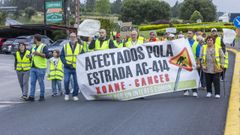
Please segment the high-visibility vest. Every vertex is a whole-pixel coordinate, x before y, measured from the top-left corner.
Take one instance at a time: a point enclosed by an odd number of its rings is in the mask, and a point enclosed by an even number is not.
[[[196,60],[197,49],[199,42],[198,42],[195,40],[192,46],[192,50],[195,58]]]
[[[229,63],[229,59],[228,61],[229,56],[228,58],[228,52],[226,50],[224,58],[224,68],[226,68],[227,70]]]
[[[193,38],[196,42],[197,39],[197,37],[196,33],[193,37]]]
[[[140,36],[139,35],[138,40],[144,43],[145,39],[144,37]],[[128,41],[132,41],[132,38],[129,38]]]
[[[57,65],[55,66],[53,61],[51,59],[50,62],[50,69],[49,67],[50,71],[50,72],[48,76],[48,80],[52,80],[57,79],[58,80],[62,80],[64,75],[63,66],[63,64],[61,60],[60,59],[59,57]]]
[[[114,42],[114,46],[117,48],[122,48],[123,46],[123,42],[119,43],[115,40],[112,42]]]
[[[89,50],[87,42],[84,41],[83,44],[83,48],[84,52],[89,52],[91,50]]]
[[[95,42],[95,49],[93,50],[97,51],[101,50],[105,50],[109,49],[109,45],[110,39],[103,41],[102,45],[101,46],[100,42],[98,38]]]
[[[129,41],[125,43],[125,47],[131,48],[130,47],[134,46],[132,42],[133,41]],[[136,46],[137,45],[139,45],[144,43],[144,41],[142,40],[137,40]]]
[[[23,57],[24,58],[21,58],[20,53],[18,50],[16,53],[16,62],[17,62],[16,66],[16,70],[19,71],[27,71],[31,69],[31,62],[30,58],[27,58],[28,55],[30,55],[30,51],[28,50],[27,49]]]
[[[220,47],[218,48],[222,48],[221,43],[221,37],[218,36],[215,40],[215,46]]]
[[[64,48],[66,63],[72,65],[74,69],[75,67],[76,69],[76,63],[77,55],[79,55],[82,51],[83,47],[78,43],[76,43],[76,46],[73,52],[70,44],[71,43],[67,43],[64,47]]]
[[[36,56],[32,54],[32,64],[34,62],[36,68],[47,68],[47,59],[39,56]],[[40,44],[36,50],[36,45],[34,45],[34,47],[32,49],[32,53],[36,51],[36,52],[41,53],[43,53],[43,48],[46,46],[44,44]]]
[[[219,49],[221,49],[217,46],[215,46],[215,56],[216,62],[215,65],[216,63],[219,69],[221,65],[220,58]],[[203,45],[203,56],[202,60],[203,58],[203,62],[206,66],[207,60],[206,62],[207,50],[207,45]]]

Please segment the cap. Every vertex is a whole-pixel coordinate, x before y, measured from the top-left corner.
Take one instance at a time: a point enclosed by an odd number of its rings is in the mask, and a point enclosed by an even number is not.
[[[169,34],[170,39],[171,38],[175,37],[175,35],[173,34]]]
[[[121,36],[120,33],[117,33],[116,36],[118,38]]]
[[[217,33],[217,29],[216,28],[212,28],[211,31],[211,32],[216,31]]]

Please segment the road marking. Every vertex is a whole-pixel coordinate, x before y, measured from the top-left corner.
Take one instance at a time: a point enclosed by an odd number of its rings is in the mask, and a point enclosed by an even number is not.
[[[4,101],[0,101],[0,104],[16,104],[25,103],[22,101],[14,101],[6,100],[2,100]]]
[[[229,104],[228,109],[226,122],[225,127],[225,135],[240,135],[240,79],[239,75],[240,71],[240,52],[234,49],[230,49],[230,47],[228,50],[234,53],[235,53],[236,57],[235,58],[235,64],[233,76],[232,80],[231,91],[229,100]]]

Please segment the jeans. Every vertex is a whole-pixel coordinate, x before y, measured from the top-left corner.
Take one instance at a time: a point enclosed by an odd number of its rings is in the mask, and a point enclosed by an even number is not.
[[[25,96],[29,95],[28,94],[29,83],[29,79],[30,71],[16,71],[17,73],[19,83],[22,91],[22,95]]]
[[[215,95],[218,95],[216,94],[220,95],[220,73],[211,74],[209,73],[205,73],[206,77],[207,88],[207,92],[213,93],[212,92],[212,82],[214,85],[215,91]]]
[[[61,93],[62,92],[61,81],[61,80],[54,79],[53,81],[52,79],[52,92],[53,94],[57,94],[58,92]]]
[[[37,80],[38,80],[40,88],[40,96],[43,97],[44,97],[45,91],[45,87],[44,80],[46,69],[32,68],[31,68],[30,72],[31,84],[30,93],[30,97],[34,97],[33,98],[35,97],[36,85]]]
[[[202,70],[201,68],[200,70],[198,70],[199,75],[200,77],[201,85],[202,87],[206,87],[206,79],[205,74]],[[201,72],[201,77],[200,75]]]
[[[71,74],[73,77],[73,83],[74,85],[73,90],[74,88],[72,95],[74,96],[78,96],[79,86],[78,88],[77,78],[76,71],[77,70],[73,69],[64,68],[64,80],[65,94],[68,95],[70,94],[69,83],[70,85]]]

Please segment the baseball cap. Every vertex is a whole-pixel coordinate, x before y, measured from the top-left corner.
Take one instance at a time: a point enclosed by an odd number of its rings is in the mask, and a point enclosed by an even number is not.
[[[211,31],[211,32],[216,31],[217,33],[217,29],[216,28],[212,28]]]

